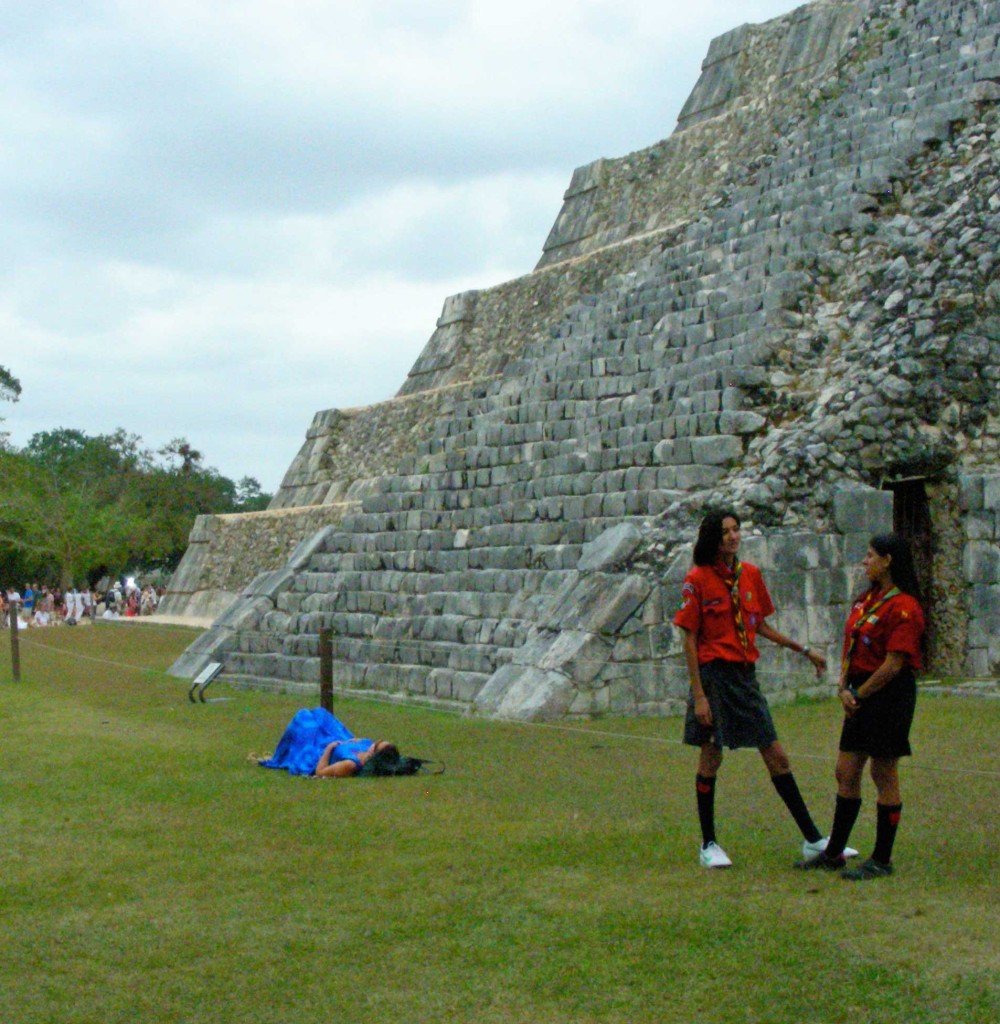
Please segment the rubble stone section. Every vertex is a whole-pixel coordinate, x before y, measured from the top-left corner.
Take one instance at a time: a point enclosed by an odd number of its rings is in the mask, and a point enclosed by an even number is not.
[[[352,504],[343,503],[251,513],[198,516],[189,539],[189,546],[157,610],[160,615],[200,619],[218,617],[228,608],[247,582],[247,564],[255,566],[255,574],[280,570],[303,544],[303,538],[311,539],[324,528],[339,523]]]
[[[670,624],[697,521],[705,504],[735,504],[745,515],[745,556],[762,566],[777,606],[776,628],[837,660],[842,629],[868,539],[893,525],[892,481],[926,478],[938,542],[933,561],[949,635],[948,662],[982,674],[1000,671],[997,508],[1000,449],[1000,194],[997,190],[1000,1],[817,3],[763,26],[746,26],[716,45],[678,133],[649,152],[578,171],[540,269],[514,283],[449,299],[428,345],[395,400],[367,410],[321,414],[277,501],[338,500],[337,518],[296,548],[286,565],[268,564],[173,669],[190,675],[208,660],[222,660],[227,678],[241,685],[316,693],[319,630],[333,629],[336,687],[459,705],[486,714],[531,720],[600,714],[657,714],[680,710],[688,688],[680,645]],[[814,678],[805,659],[765,645],[759,672],[766,692],[778,699],[833,687]],[[675,198],[676,174],[699,152],[710,182]]]
[[[712,204],[775,146],[776,120],[785,106],[800,107],[804,81],[816,81],[850,49],[863,16],[871,5],[867,0],[823,0],[761,25],[744,25],[712,41],[700,78],[681,112],[676,133],[657,145],[616,160],[603,158],[577,169],[565,194],[563,207],[546,241],[539,267],[552,265],[628,238],[690,219]]]

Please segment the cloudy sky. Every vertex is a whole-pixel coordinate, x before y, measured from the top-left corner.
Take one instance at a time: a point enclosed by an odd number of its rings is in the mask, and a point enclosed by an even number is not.
[[[786,0],[345,0],[0,0],[0,203],[7,214],[0,242],[0,360],[24,386],[20,403],[0,407],[14,445],[38,431],[71,426],[95,435],[123,427],[155,448],[183,435],[228,477],[255,476],[267,491],[277,489],[316,410],[369,404],[393,396],[432,332],[446,296],[518,277],[534,268],[574,167],[649,146],[670,134],[713,37],[742,23],[763,21],[799,6]]]

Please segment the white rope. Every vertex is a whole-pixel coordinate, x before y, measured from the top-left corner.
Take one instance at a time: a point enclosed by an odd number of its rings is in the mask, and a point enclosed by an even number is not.
[[[617,732],[556,723],[540,722],[527,722],[518,719],[498,718],[492,720],[528,728],[567,732],[582,736],[595,736],[615,739],[650,742],[665,746],[680,747],[684,745],[681,740],[668,737]],[[80,660],[141,673],[163,674],[158,670],[140,667],[81,654],[22,637],[19,632],[19,639],[28,645]],[[969,769],[930,765],[917,762],[908,764],[908,770],[923,772],[989,778],[1000,778],[1000,772],[983,769]],[[333,692],[352,699],[404,706],[404,698],[396,698],[353,690],[335,690]],[[830,755],[797,752],[789,750],[790,754],[799,759],[828,762],[832,760]],[[426,704],[428,710],[457,715],[464,714],[464,710]],[[670,720],[677,723],[678,717]],[[406,706],[413,706],[411,700]]]
[[[161,670],[136,666],[121,662],[117,662],[65,650],[59,647],[43,643],[19,635],[19,643],[66,656],[67,657],[87,662],[119,668],[138,673],[149,673],[162,674]]]

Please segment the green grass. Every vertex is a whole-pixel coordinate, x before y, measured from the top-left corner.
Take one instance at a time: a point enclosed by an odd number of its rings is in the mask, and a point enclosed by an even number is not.
[[[861,886],[793,871],[798,837],[754,752],[728,753],[718,788],[719,837],[737,865],[726,873],[698,869],[692,752],[678,745],[679,721],[604,720],[568,728],[509,725],[379,702],[337,698],[337,712],[359,732],[396,739],[404,751],[447,761],[447,774],[433,778],[315,781],[258,768],[247,755],[271,750],[302,698],[211,689],[229,702],[195,706],[186,701],[187,684],[163,673],[194,633],[158,627],[102,625],[27,634],[19,685],[10,680],[9,637],[0,638],[0,1016],[9,1022],[243,1024],[353,1020],[438,1024],[716,1022],[863,1024],[980,1023],[1000,1017],[996,902],[999,706],[996,701],[924,697],[914,731],[915,757],[902,769],[905,806],[893,878]],[[778,707],[775,718],[803,790],[823,828],[832,810],[836,711],[832,702]],[[867,854],[873,839],[874,799],[868,783],[864,810],[851,841]]]

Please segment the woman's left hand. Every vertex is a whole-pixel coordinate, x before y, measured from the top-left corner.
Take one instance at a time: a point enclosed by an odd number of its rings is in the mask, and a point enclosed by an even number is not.
[[[848,688],[841,688],[838,692],[838,697],[843,707],[847,717],[852,717],[858,710],[860,705],[854,694]]]

